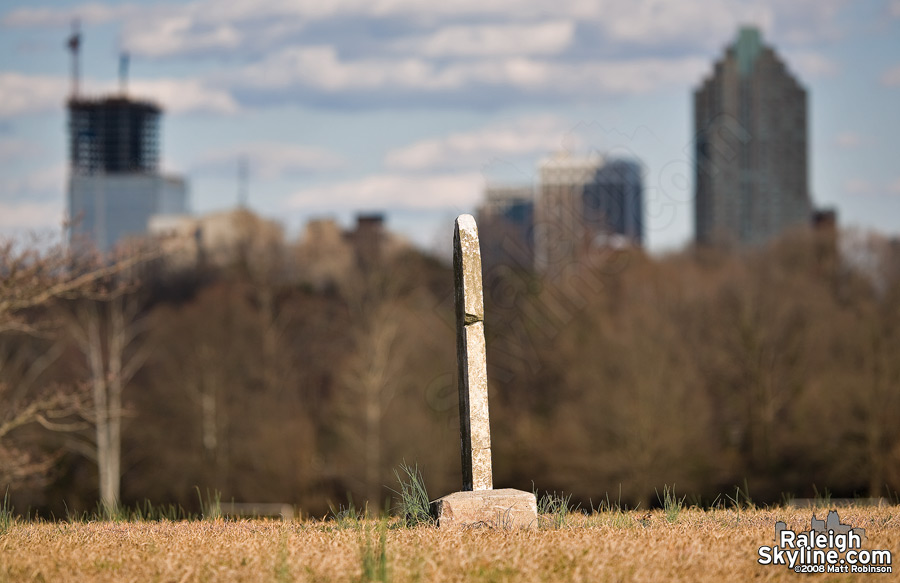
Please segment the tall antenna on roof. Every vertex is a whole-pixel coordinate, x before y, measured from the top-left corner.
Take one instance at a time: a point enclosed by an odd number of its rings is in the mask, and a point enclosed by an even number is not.
[[[74,19],[72,27],[72,34],[68,40],[67,45],[72,55],[72,82],[71,99],[76,100],[79,95],[80,74],[79,65],[79,55],[81,39],[80,27],[78,19]]]

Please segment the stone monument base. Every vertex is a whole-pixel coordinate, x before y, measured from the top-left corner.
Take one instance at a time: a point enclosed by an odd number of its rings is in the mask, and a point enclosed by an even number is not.
[[[446,528],[537,528],[538,523],[536,498],[533,493],[512,489],[499,489],[495,490],[463,491],[451,494],[431,502],[431,510],[439,527]]]

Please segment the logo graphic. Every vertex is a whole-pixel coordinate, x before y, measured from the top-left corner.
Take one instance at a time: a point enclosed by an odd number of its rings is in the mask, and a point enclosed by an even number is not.
[[[779,521],[775,524],[775,545],[758,547],[758,563],[762,565],[783,565],[797,573],[892,573],[892,553],[888,550],[870,550],[862,548],[863,543],[867,540],[865,530],[841,523],[838,512],[831,510],[825,520],[817,519],[813,514],[810,531],[804,532],[797,532],[787,529],[785,522]]]

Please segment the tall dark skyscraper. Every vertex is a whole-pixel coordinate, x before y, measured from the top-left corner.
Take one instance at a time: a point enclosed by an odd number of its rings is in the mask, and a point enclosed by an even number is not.
[[[754,28],[742,28],[736,41],[715,65],[713,72],[694,93],[695,151],[695,229],[697,242],[703,244],[760,245],[795,226],[810,225],[812,211],[808,187],[807,139],[807,92],[790,73],[771,47],[763,45],[759,31]]]

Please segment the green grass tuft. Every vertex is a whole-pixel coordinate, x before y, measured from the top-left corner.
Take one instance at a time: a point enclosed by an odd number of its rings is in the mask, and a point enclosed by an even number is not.
[[[280,541],[274,570],[275,580],[279,583],[286,583],[294,581],[288,561],[287,534],[283,533]]]
[[[10,503],[8,489],[7,490],[3,499],[2,505],[0,505],[0,536],[6,534],[12,527],[16,521],[14,514],[14,510]]]
[[[357,509],[353,502],[352,497],[348,497],[348,502],[347,506],[340,505],[336,508],[329,503],[330,509],[331,517],[337,530],[341,530],[350,529],[357,530],[361,528],[364,522],[368,517],[368,508],[361,509]]]
[[[221,504],[221,494],[217,489],[211,492],[207,488],[205,499],[199,488],[195,486],[200,504],[201,508],[201,513],[202,519],[209,520],[216,520],[222,518],[223,514]]]
[[[430,499],[421,473],[417,465],[411,467],[404,462],[400,465],[399,470],[395,469],[394,473],[400,486],[400,491],[393,490],[398,497],[398,503],[396,507],[396,512],[404,520],[406,527],[413,527],[421,525],[434,525],[434,519],[431,513]]]
[[[750,495],[748,482],[745,478],[743,488],[739,485],[735,486],[736,492],[734,497],[726,495],[726,497],[731,503],[735,510],[747,509],[752,510],[757,509]]]
[[[823,492],[820,493],[814,483],[813,488],[815,503],[816,508],[828,508],[831,504],[831,500],[832,496],[830,491],[826,486]]]
[[[537,507],[540,526],[555,529],[559,529],[566,528],[568,524],[568,517],[571,512],[577,511],[577,507],[573,508],[570,506],[571,494],[567,495],[563,493],[547,492],[540,496],[535,492],[537,499]]]
[[[373,533],[367,528],[363,535],[363,541],[360,548],[360,555],[362,571],[360,583],[368,583],[372,582],[387,583],[389,580],[388,558],[386,544],[387,523],[380,519]],[[373,539],[377,534],[377,544]]]
[[[666,518],[669,523],[674,523],[678,521],[681,512],[684,506],[684,496],[680,499],[676,496],[674,484],[671,488],[664,484],[662,498],[657,490],[656,494],[659,501],[663,508]]]
[[[65,504],[66,514],[65,521],[71,524],[81,524],[89,522],[109,521],[114,522],[159,522],[194,521],[204,519],[204,517],[186,512],[180,505],[171,504],[153,505],[151,501],[145,500],[144,504],[138,504],[132,508],[119,505],[112,513],[99,502],[92,512],[84,511],[79,513],[70,509]]]

